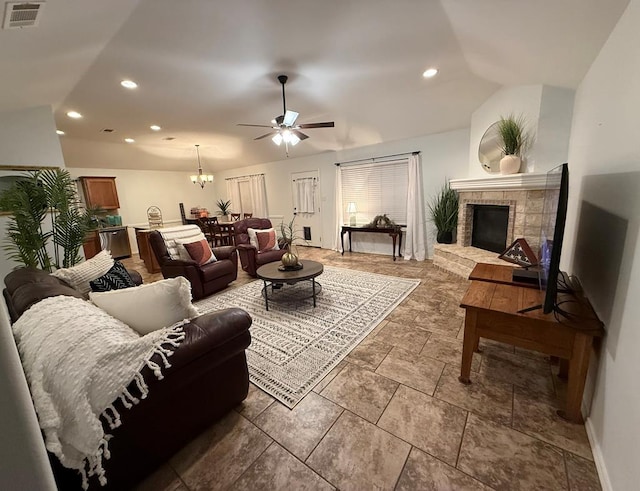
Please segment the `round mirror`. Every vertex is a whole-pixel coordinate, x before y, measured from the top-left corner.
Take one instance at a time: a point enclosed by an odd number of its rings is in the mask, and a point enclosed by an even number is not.
[[[503,156],[500,143],[499,128],[499,122],[496,122],[487,128],[480,142],[478,152],[478,157],[483,169],[489,173],[494,174],[500,172],[500,161]]]

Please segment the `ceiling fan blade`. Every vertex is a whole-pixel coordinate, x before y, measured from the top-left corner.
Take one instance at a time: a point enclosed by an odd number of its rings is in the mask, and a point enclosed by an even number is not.
[[[256,138],[254,138],[254,140],[258,140],[263,139],[268,137],[273,136],[279,132],[277,131],[273,131],[268,133],[267,133]]]
[[[289,127],[293,125],[299,114],[298,112],[287,110],[284,116],[283,123],[284,125]]]
[[[268,128],[272,128],[274,127],[270,125],[266,125],[248,124],[237,124],[237,126],[254,127],[261,127]]]
[[[297,128],[305,129],[316,128],[334,127],[335,126],[333,121],[330,122],[312,123],[301,124],[297,125]]]
[[[294,130],[296,129],[290,131],[297,136],[300,140],[304,140],[310,137],[298,130]]]

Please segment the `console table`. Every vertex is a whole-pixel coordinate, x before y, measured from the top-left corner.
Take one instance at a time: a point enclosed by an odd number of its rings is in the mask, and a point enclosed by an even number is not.
[[[559,294],[559,300],[568,300],[572,311],[572,320],[551,314],[543,314],[541,309],[519,314],[522,309],[543,303],[543,292],[536,289],[508,283],[505,272],[498,271],[502,266],[496,266],[492,275],[490,265],[482,265],[483,274],[471,275],[484,278],[472,280],[460,306],[465,309],[465,322],[461,373],[459,379],[464,384],[470,384],[472,355],[478,348],[478,339],[482,337],[540,352],[568,361],[568,383],[566,409],[557,413],[573,422],[582,422],[581,407],[584,387],[594,338],[605,336],[603,326],[586,298],[576,294]]]
[[[394,262],[396,259],[396,241],[398,244],[398,258],[400,256],[402,241],[402,232],[400,228],[404,225],[401,225],[397,227],[384,228],[349,226],[342,226],[341,233],[342,255],[344,255],[344,237],[345,233],[348,233],[349,243],[349,252],[352,252],[352,233],[356,232],[379,233],[387,234],[392,238],[393,246],[392,253]]]

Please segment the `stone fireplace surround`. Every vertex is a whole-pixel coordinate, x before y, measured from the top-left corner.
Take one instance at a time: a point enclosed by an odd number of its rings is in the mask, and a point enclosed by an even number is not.
[[[457,242],[453,244],[436,244],[434,248],[434,265],[463,277],[467,278],[476,263],[483,262],[506,265],[512,264],[497,258],[499,254],[471,247],[471,235],[473,224],[473,206],[478,205],[498,205],[509,206],[509,214],[507,236],[505,248],[517,238],[525,238],[536,254],[540,244],[540,231],[546,182],[546,174],[537,174],[529,173],[504,176],[491,176],[484,178],[450,180],[451,188],[459,192],[459,209],[457,234]]]

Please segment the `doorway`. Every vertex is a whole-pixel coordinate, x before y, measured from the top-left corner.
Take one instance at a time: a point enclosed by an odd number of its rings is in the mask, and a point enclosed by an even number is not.
[[[322,241],[321,232],[322,226],[320,200],[319,185],[319,172],[316,170],[312,171],[291,172],[291,181],[293,214],[295,217],[295,228],[298,235],[307,239],[303,241],[299,241],[300,244],[317,247],[322,247]]]

